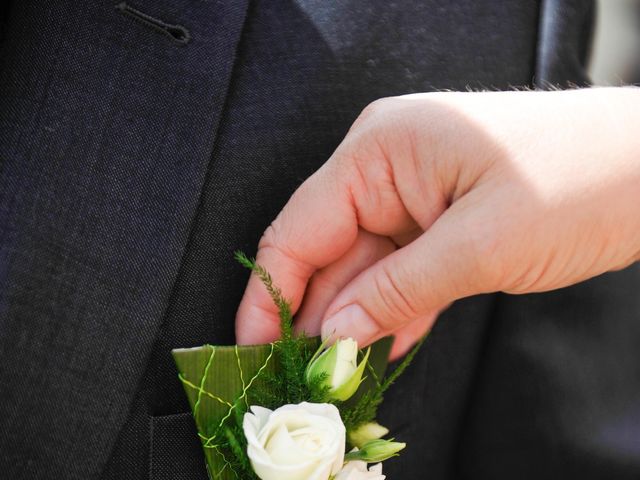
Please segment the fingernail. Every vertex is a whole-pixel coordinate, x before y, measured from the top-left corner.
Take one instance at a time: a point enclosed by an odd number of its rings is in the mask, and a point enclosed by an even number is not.
[[[352,304],[345,307],[324,322],[322,329],[322,336],[323,340],[329,339],[334,340],[341,338],[351,337],[358,342],[358,345],[364,345],[369,343],[373,338],[377,336],[380,330],[376,322],[368,315],[366,311],[356,304]]]

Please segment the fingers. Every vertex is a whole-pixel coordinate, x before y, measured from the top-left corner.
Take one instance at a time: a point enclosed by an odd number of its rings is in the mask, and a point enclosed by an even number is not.
[[[350,133],[325,165],[300,186],[259,242],[256,260],[271,273],[275,284],[280,287],[285,297],[291,302],[294,313],[299,309],[309,279],[313,273],[336,261],[348,251],[356,239],[359,225],[368,230],[381,235],[409,232],[416,228],[416,223],[408,213],[394,188],[393,177],[387,158],[375,137],[376,131]],[[270,342],[278,338],[279,324],[277,309],[256,278],[251,278],[239,307],[236,318],[236,341],[240,344],[256,344]]]
[[[345,287],[327,309],[321,330],[323,338],[353,337],[363,346],[396,331],[400,331],[400,340],[396,352],[403,350],[410,341],[403,338],[412,330],[398,330],[418,319],[435,318],[433,314],[455,300],[481,291],[482,276],[479,270],[473,240],[467,228],[468,222],[465,218],[464,206],[460,207],[456,204],[447,211],[417,240],[391,254],[360,274]],[[421,332],[431,326],[428,319],[414,327]]]
[[[316,270],[331,263],[343,255],[355,240],[357,232],[357,225],[349,200],[333,181],[330,174],[327,178],[322,169],[308,179],[292,197],[280,214],[264,234],[259,244],[256,259],[271,275],[275,284],[281,289],[283,294],[291,303],[294,313],[299,307],[309,279]],[[240,344],[261,344],[275,341],[279,336],[279,319],[276,306],[257,277],[251,276],[236,316],[236,341]]]
[[[311,279],[301,308],[296,317],[296,331],[305,333],[309,336],[315,336],[320,334],[321,321],[328,306],[342,288],[350,282],[359,273],[394,251],[397,247],[390,239],[370,233],[364,230],[360,229],[355,241],[347,252],[334,263],[316,272]]]
[[[359,227],[378,235],[397,239],[403,244],[412,240],[423,229],[427,228],[445,207],[444,197],[434,188],[419,186],[418,164],[413,143],[416,137],[407,126],[408,122],[395,121],[397,116],[390,116],[389,101],[377,102],[367,110],[326,164],[301,185],[263,236],[258,247],[257,262],[266,268],[291,304],[294,314],[299,308],[310,278],[316,272],[335,262],[349,251],[356,240]],[[279,335],[279,320],[276,308],[257,278],[251,278],[239,307],[236,319],[236,339],[239,344],[251,344],[271,342]],[[417,200],[419,196],[416,192],[431,192],[408,210],[395,180],[401,180],[405,197]],[[348,271],[337,268],[329,273],[342,283],[350,279],[344,277]],[[314,294],[322,297],[321,303],[308,316],[314,316],[326,306],[327,294]],[[317,326],[308,326],[317,331]]]

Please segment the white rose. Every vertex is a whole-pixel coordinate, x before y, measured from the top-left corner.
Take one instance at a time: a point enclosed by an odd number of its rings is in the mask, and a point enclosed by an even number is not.
[[[367,464],[363,461],[351,461],[346,463],[342,470],[335,476],[334,480],[385,480],[386,476],[382,474],[382,464],[379,463],[367,469]]]
[[[273,411],[259,406],[251,406],[251,413],[246,413],[243,420],[243,428],[248,444],[248,456],[255,473],[263,480],[325,480],[339,472],[343,465],[344,460],[346,431],[337,408],[330,404],[315,404],[306,402],[296,405],[286,405]]]

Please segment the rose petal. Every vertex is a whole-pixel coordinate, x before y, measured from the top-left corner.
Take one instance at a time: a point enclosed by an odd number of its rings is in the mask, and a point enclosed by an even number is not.
[[[244,414],[243,425],[248,444],[247,452],[254,471],[263,480],[326,480],[341,469],[344,461],[344,449],[346,433],[338,410],[334,405],[305,403],[297,405],[286,405],[273,411],[257,406],[251,407],[251,413]]]

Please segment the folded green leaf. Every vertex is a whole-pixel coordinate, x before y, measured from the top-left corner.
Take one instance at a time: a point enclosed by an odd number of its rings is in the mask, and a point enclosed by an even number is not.
[[[233,449],[238,449],[239,437],[228,430],[229,425],[237,425],[236,415],[245,412],[251,404],[251,393],[266,389],[268,385],[264,383],[268,377],[278,374],[282,366],[277,364],[274,345],[246,346],[217,346],[206,345],[196,348],[172,350],[173,356],[193,413],[198,435],[202,442],[210,478],[214,480],[234,480],[247,478],[241,463],[233,461]],[[365,380],[356,393],[345,405],[360,398],[364,392],[376,386],[378,379],[383,377],[391,344],[391,339],[383,339],[372,346],[369,362],[369,372]],[[320,343],[318,338],[308,340],[312,352]]]

